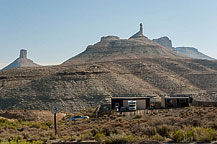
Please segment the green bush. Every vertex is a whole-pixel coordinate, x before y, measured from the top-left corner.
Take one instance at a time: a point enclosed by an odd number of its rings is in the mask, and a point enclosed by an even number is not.
[[[10,121],[6,119],[0,118],[0,127],[3,128],[3,127],[6,128],[6,127],[12,129],[16,130],[19,126],[18,121],[10,122]]]
[[[217,133],[214,129],[209,128],[205,128],[197,127],[193,129],[193,139],[198,142],[210,142],[216,139]]]
[[[157,134],[153,136],[152,139],[152,140],[157,141],[163,141],[165,138],[158,134]]]
[[[105,139],[105,135],[101,133],[97,133],[94,137],[94,138],[97,142],[102,143]]]
[[[188,130],[186,133],[186,141],[188,142],[192,142],[193,140],[193,131],[192,130]]]
[[[173,134],[172,139],[176,142],[181,142],[185,141],[185,132],[182,130],[177,130],[179,131],[175,131]]]
[[[148,135],[149,137],[150,139],[150,137],[155,135],[157,132],[155,127],[154,127],[146,126],[148,127],[144,127],[143,131],[145,135]]]
[[[163,125],[161,126],[157,126],[156,131],[157,129],[157,133],[161,135],[163,137],[169,137],[171,130],[171,128],[167,125]]]

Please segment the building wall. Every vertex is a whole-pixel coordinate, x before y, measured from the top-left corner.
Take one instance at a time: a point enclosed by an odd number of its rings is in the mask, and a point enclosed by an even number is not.
[[[165,107],[165,97],[162,97],[161,100],[161,105],[164,109]]]
[[[146,100],[136,100],[137,104],[137,110],[145,110],[146,108]]]
[[[128,106],[128,100],[123,100],[123,106],[127,108]]]

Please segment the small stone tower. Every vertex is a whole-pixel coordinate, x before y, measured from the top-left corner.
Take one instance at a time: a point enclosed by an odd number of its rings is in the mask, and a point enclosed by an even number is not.
[[[20,52],[20,58],[27,58],[27,50],[23,49],[21,49]]]

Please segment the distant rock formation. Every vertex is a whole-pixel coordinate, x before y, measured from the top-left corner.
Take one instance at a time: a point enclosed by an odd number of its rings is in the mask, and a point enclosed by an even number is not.
[[[13,69],[13,68],[28,67],[36,67],[41,66],[35,63],[31,60],[27,58],[27,50],[22,49],[20,50],[20,54],[19,58],[18,58],[13,62],[1,70]]]
[[[172,45],[172,41],[166,36],[156,39],[153,39],[154,42],[158,43],[163,46],[171,49],[181,55],[185,57],[193,58],[198,59],[204,59],[211,60],[215,60],[215,59],[204,54],[198,51],[198,49],[191,47],[178,47],[174,48]]]
[[[216,60],[215,59],[204,54],[198,51],[199,50],[193,47],[176,47],[175,50],[177,53],[184,55],[188,57],[199,59]]]
[[[166,36],[156,39],[153,39],[154,42],[158,43],[163,46],[168,48],[173,49],[172,45],[172,41]]]
[[[88,46],[86,50],[78,55],[64,62],[64,64],[78,64],[96,62],[101,62],[117,60],[122,59],[134,59],[150,57],[165,57],[176,58],[181,57],[180,55],[170,49],[167,48],[162,46],[155,42],[154,42],[143,35],[143,28],[141,23],[140,26],[140,31],[135,34],[128,39],[120,39],[120,38],[116,36],[112,36],[102,37],[100,41],[101,42],[96,43],[96,44]]]

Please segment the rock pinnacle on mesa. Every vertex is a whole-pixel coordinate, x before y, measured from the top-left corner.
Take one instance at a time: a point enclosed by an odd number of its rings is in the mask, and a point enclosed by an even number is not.
[[[31,60],[27,58],[27,50],[23,49],[21,49],[20,52],[20,56],[13,62],[1,70],[14,69],[14,68],[27,67],[36,67],[41,66],[35,63]]]
[[[148,39],[146,38],[148,37],[144,36],[143,31],[143,26],[141,22],[140,24],[140,28],[139,32],[138,32],[129,38],[130,39],[145,39],[143,38]]]

